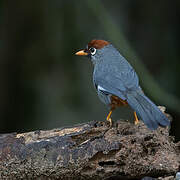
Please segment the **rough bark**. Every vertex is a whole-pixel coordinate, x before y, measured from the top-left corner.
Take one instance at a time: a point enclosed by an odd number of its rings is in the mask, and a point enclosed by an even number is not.
[[[44,131],[37,131],[19,134],[15,133],[9,134],[4,134],[0,135],[0,179],[118,179],[140,179],[146,176],[155,177],[159,177],[174,176],[180,167],[179,158],[180,160],[179,151],[180,143],[175,144],[172,137],[170,137],[168,128],[160,128],[155,131],[148,130],[142,122],[138,126],[125,121],[119,121],[110,129],[106,123],[107,122],[91,122],[68,128],[56,129]]]

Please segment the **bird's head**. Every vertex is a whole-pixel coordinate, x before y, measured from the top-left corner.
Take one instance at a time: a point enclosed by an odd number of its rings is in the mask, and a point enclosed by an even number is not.
[[[104,49],[104,47],[105,47],[110,44],[110,43],[104,40],[93,40],[89,42],[86,48],[77,52],[76,55],[83,56],[85,56],[90,57],[93,62],[97,61],[99,59],[98,57],[102,56],[102,52],[101,54],[102,49]]]

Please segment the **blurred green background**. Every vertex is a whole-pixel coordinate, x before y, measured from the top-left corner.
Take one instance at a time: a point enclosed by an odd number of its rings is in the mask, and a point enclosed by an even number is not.
[[[55,128],[95,120],[104,120],[107,113],[107,108],[99,100],[94,89],[92,82],[92,72],[93,68],[89,60],[83,57],[77,57],[73,54],[78,50],[84,48],[89,41],[94,38],[107,40],[113,43],[135,68],[140,78],[141,85],[146,93],[156,104],[166,106],[168,112],[173,116],[174,120],[172,126],[171,134],[180,139],[180,96],[180,48],[179,44],[180,20],[180,0],[141,1],[143,0],[116,0],[112,1],[106,0],[102,1],[98,0],[81,0],[77,1],[69,0],[63,0],[15,1],[5,0],[0,2],[0,102],[0,133],[17,132],[22,132],[31,130]],[[113,115],[114,121],[122,118],[129,119],[129,110],[121,108],[117,110]]]

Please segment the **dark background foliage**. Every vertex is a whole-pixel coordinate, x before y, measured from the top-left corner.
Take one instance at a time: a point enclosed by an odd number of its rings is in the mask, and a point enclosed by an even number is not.
[[[171,134],[176,136],[176,139],[180,139],[180,135],[178,130],[180,127],[180,86],[179,82],[180,72],[180,58],[179,39],[180,25],[179,21],[180,17],[180,5],[179,0],[142,1],[138,0],[116,0],[112,1],[106,0],[102,1],[84,0],[75,1],[71,0],[66,0],[13,1],[7,0],[0,3],[0,101],[0,133],[16,132],[22,132],[31,130],[57,128],[58,127],[72,125],[76,123],[81,123],[93,120],[104,120],[107,113],[107,109],[99,100],[94,89],[92,82],[92,65],[88,59],[74,56],[74,53],[78,50],[85,47],[90,40],[95,38],[108,40],[114,44],[129,61],[136,70],[139,75],[141,84],[145,92],[156,104],[167,106],[167,112],[172,114],[174,119],[172,126]],[[113,115],[114,120],[122,118],[129,119],[129,109],[120,108]]]

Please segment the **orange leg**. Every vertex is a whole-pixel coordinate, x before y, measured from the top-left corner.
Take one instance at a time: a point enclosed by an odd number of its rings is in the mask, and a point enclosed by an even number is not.
[[[108,120],[110,124],[110,128],[112,125],[112,118],[111,120],[112,109],[108,114],[106,118],[107,122]]]
[[[136,126],[139,122],[139,120],[135,111],[134,112],[135,124]]]

